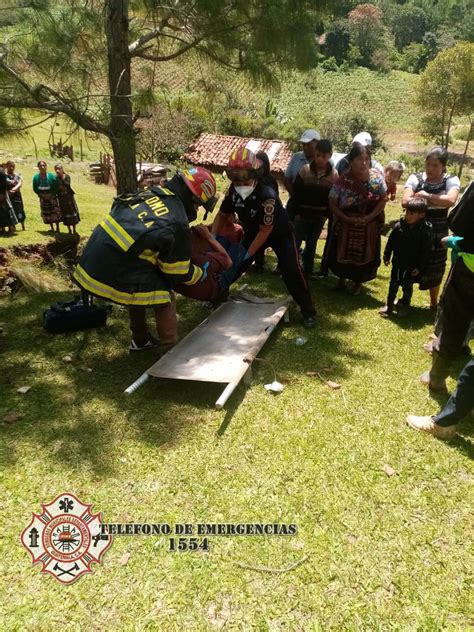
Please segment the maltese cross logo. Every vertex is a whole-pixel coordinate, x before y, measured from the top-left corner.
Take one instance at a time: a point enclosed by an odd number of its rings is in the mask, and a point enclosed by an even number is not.
[[[42,563],[41,572],[49,573],[62,583],[67,584],[73,583],[83,574],[92,572],[91,568],[92,562],[101,563],[103,555],[112,543],[112,536],[101,532],[101,513],[93,514],[91,510],[92,504],[84,504],[72,493],[63,493],[48,504],[42,504],[42,510],[40,514],[33,513],[33,518],[21,535],[21,542],[31,555],[33,564]]]

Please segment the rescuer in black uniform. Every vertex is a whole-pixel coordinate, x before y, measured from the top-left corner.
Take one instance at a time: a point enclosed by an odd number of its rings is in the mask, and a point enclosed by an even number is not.
[[[171,348],[178,341],[175,302],[172,290],[175,283],[195,284],[206,277],[208,271],[191,263],[191,244],[189,222],[196,218],[199,205],[211,212],[216,200],[216,186],[214,178],[207,170],[197,167],[178,173],[162,187],[153,187],[149,190],[119,196],[114,200],[110,214],[95,228],[73,273],[74,280],[89,293],[128,307],[132,334],[130,352],[157,346],[157,341],[150,335],[146,321],[146,307],[153,307],[162,353]]]
[[[234,213],[237,213],[244,230],[243,244],[246,250],[239,268],[231,282],[235,281],[251,264],[256,253],[264,247],[271,247],[277,256],[282,277],[290,293],[300,308],[305,326],[309,328],[314,327],[316,314],[306,280],[301,269],[292,227],[285,210],[276,192],[270,187],[259,182],[256,176],[260,165],[253,152],[243,147],[233,152],[230,157],[227,174],[232,183],[216,217],[213,226],[213,233],[217,234],[225,228],[225,224],[233,221]]]

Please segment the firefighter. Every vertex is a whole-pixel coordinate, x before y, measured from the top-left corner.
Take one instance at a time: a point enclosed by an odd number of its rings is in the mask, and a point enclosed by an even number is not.
[[[262,165],[251,150],[242,147],[232,152],[228,164],[227,175],[231,181],[231,185],[216,217],[213,226],[213,234],[225,232],[225,226],[232,221],[236,212],[244,230],[244,253],[238,270],[233,281],[241,275],[251,264],[257,252],[263,248],[271,247],[277,256],[282,277],[290,293],[300,308],[305,326],[309,328],[314,327],[316,314],[306,280],[301,270],[291,222],[276,192],[270,187],[259,181],[258,174]]]
[[[177,341],[177,321],[173,285],[179,283],[194,285],[207,277],[207,269],[190,263],[191,245],[189,222],[197,218],[197,208],[201,205],[210,213],[216,202],[216,184],[213,176],[205,169],[198,167],[179,172],[162,187],[155,186],[148,190],[122,195],[114,199],[110,214],[95,228],[73,273],[75,281],[89,293],[128,307],[132,337],[129,349],[131,352],[157,346],[158,342],[149,332],[146,321],[146,306],[153,307],[161,351],[166,353]]]

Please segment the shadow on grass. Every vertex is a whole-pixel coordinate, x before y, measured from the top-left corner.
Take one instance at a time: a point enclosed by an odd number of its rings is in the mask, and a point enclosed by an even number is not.
[[[4,466],[13,466],[22,453],[22,445],[29,445],[71,468],[85,466],[99,476],[110,476],[118,469],[117,453],[122,447],[121,438],[130,428],[140,441],[162,450],[180,441],[192,441],[198,421],[210,412],[224,385],[155,379],[149,381],[136,393],[129,397],[122,392],[156,361],[153,351],[130,355],[127,352],[129,341],[127,310],[114,306],[108,327],[54,336],[46,333],[41,326],[42,312],[51,304],[68,298],[78,292],[66,293],[20,294],[2,301],[4,333],[0,341],[7,352],[8,372],[2,379],[7,394],[2,403],[3,414],[20,411],[25,417],[10,425],[2,424],[6,444]],[[342,379],[352,370],[349,365],[370,360],[370,354],[358,352],[342,338],[352,328],[348,318],[353,309],[370,309],[376,302],[369,292],[358,297],[339,295],[318,284],[318,327],[310,331],[304,329],[296,308],[291,307],[291,325],[278,327],[261,352],[262,357],[270,356],[280,375],[293,377],[331,365],[331,378]],[[261,296],[280,296],[286,294],[286,289],[277,274],[249,275],[239,283],[249,283],[249,290]],[[178,307],[181,338],[210,314],[200,304],[179,298]],[[227,404],[220,427],[216,428],[217,436],[224,434],[245,397],[246,388],[241,384]],[[294,339],[302,334],[309,340],[304,347],[295,347]],[[33,387],[26,395],[18,395],[17,388],[24,385]],[[72,355],[71,364],[63,361],[64,355]]]
[[[429,308],[425,308],[417,306],[411,306],[405,316],[401,317],[395,314],[391,316],[391,320],[395,323],[402,329],[409,331],[421,329],[427,325],[432,324],[434,327],[435,312]]]

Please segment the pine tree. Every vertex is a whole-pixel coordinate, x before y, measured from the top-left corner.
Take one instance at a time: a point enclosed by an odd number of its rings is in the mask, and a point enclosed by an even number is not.
[[[104,0],[31,0],[13,31],[0,35],[0,107],[19,118],[23,112],[33,110],[53,115],[64,114],[80,128],[106,136],[112,145],[116,167],[118,192],[133,190],[136,185],[135,153],[136,123],[153,99],[153,69],[157,64],[193,53],[203,60],[210,60],[230,70],[248,73],[256,82],[269,83],[274,81],[280,68],[289,67],[306,68],[314,62],[315,46],[313,28],[315,3],[311,0]]]

